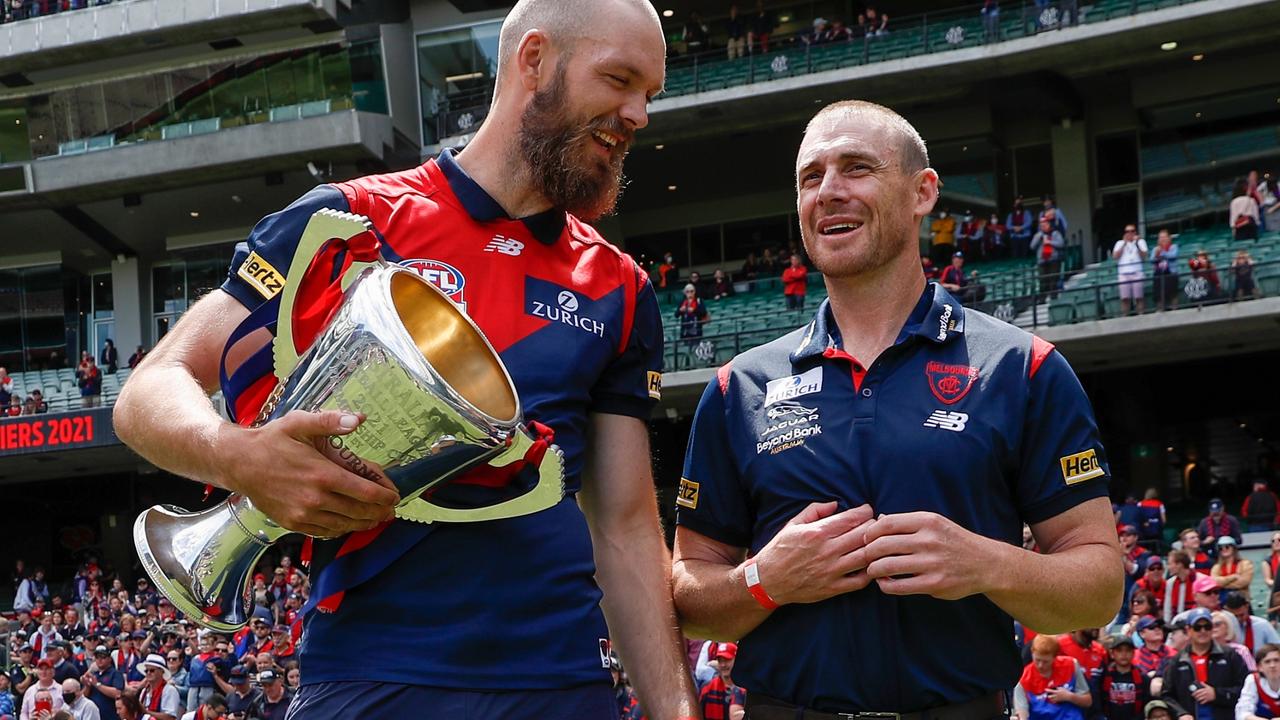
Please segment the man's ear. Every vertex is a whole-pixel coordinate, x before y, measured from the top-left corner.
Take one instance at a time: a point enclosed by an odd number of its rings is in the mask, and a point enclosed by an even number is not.
[[[548,35],[542,30],[534,28],[527,31],[522,37],[513,59],[516,76],[523,87],[531,93],[540,89],[544,80],[550,76],[545,74],[551,69],[551,46]]]
[[[915,201],[914,215],[922,217],[928,215],[934,208],[939,198],[940,182],[937,172],[930,167],[917,172],[914,177]]]

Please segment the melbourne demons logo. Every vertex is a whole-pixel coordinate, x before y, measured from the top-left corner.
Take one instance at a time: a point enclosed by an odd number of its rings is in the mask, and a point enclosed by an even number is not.
[[[977,368],[972,366],[955,364],[948,364],[936,361],[931,361],[926,364],[925,371],[930,389],[936,398],[942,402],[949,405],[955,403],[964,397],[972,387],[978,376]]]
[[[439,261],[427,259],[407,259],[398,264],[411,270],[441,290],[456,304],[465,312],[466,308],[463,292],[466,281],[462,273],[452,266]]]

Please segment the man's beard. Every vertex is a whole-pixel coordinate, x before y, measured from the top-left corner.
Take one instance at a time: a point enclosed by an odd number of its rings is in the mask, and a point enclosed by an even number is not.
[[[536,93],[522,115],[519,133],[519,146],[534,185],[556,207],[587,221],[593,221],[612,212],[625,182],[622,170],[623,161],[633,133],[615,116],[583,122],[571,118],[564,70],[566,59],[562,59],[551,86]],[[596,143],[591,131],[599,129],[621,139],[607,163],[589,155],[588,143]]]

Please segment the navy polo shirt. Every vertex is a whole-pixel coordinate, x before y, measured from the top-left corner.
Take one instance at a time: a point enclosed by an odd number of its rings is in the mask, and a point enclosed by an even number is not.
[[[934,511],[981,535],[1020,545],[1022,522],[1035,524],[1107,492],[1108,470],[1090,405],[1068,362],[1045,341],[976,311],[967,310],[940,285],[930,282],[894,344],[865,369],[846,353],[826,300],[808,325],[739,356],[719,371],[702,396],[695,418],[678,500],[678,524],[720,542],[758,552],[784,524],[812,502],[837,500],[842,510],[868,503],[877,514]],[[972,699],[1014,685],[1022,668],[1009,616],[983,595],[948,602],[925,596],[888,596],[875,585],[817,603],[784,605],[740,641],[733,679],[745,688],[821,711],[913,711]]]

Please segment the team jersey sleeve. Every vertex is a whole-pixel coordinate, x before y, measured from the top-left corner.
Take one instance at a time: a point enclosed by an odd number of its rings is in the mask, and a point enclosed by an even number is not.
[[[631,330],[625,348],[606,369],[591,391],[591,411],[635,417],[647,421],[661,394],[661,385],[663,346],[663,333],[656,294],[648,278],[639,272],[641,286],[636,295],[636,305]]]
[[[1019,477],[1017,481],[1018,508],[1024,522],[1036,523],[1055,516],[1085,501],[1108,495],[1109,468],[1089,400],[1065,358],[1056,350],[1051,350],[1030,380],[1030,396],[1024,428]]]
[[[737,465],[733,458],[726,419],[726,400],[718,379],[714,378],[703,393],[695,414],[677,497],[677,523],[719,542],[738,547],[749,547],[753,525],[747,497]]]
[[[316,211],[326,208],[349,211],[349,204],[341,191],[330,185],[322,185],[314,188],[285,209],[264,217],[251,231],[246,241],[237,244],[227,277],[221,287],[251,310],[270,300],[282,290],[295,249],[310,218]]]

